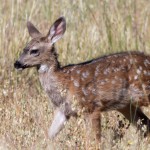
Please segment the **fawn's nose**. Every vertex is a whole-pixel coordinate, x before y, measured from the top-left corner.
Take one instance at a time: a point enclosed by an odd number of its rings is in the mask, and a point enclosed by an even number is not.
[[[17,60],[14,64],[14,67],[17,69],[19,69],[23,67],[23,65],[18,61]]]

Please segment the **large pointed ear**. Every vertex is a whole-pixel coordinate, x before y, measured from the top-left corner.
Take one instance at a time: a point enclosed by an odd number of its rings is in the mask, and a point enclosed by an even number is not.
[[[51,27],[47,36],[49,41],[51,41],[52,45],[54,43],[62,37],[66,29],[66,21],[64,17],[61,17],[57,19]]]
[[[27,25],[28,31],[30,36],[33,38],[35,38],[41,36],[41,34],[36,28],[29,20],[27,23]]]

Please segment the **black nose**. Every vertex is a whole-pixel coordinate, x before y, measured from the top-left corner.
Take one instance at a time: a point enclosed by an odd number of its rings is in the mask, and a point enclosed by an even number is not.
[[[16,69],[23,68],[23,65],[18,61],[17,60],[14,64],[14,66]]]

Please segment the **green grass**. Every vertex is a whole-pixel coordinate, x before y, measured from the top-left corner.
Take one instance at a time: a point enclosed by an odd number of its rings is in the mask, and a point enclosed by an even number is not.
[[[35,24],[43,34],[47,33],[52,23],[60,16],[65,16],[67,21],[67,30],[62,40],[61,40],[56,44],[59,55],[59,61],[64,65],[70,63],[76,63],[94,58],[102,55],[121,51],[138,50],[150,53],[150,4],[148,0],[94,0],[65,0],[67,1],[59,0],[35,0],[31,1],[23,0],[0,0],[0,83],[0,149],[83,149],[88,149],[93,150],[98,148],[89,136],[89,138],[85,137],[90,134],[82,118],[76,120],[72,118],[63,131],[58,136],[55,141],[49,141],[47,134],[47,130],[52,120],[53,112],[51,104],[42,89],[39,83],[37,74],[35,69],[28,69],[20,73],[15,70],[13,64],[29,39],[29,37],[26,26],[26,21],[29,20]],[[101,149],[108,150],[110,149],[119,150],[129,149],[134,150],[136,149],[145,150],[150,148],[148,139],[143,139],[132,126],[126,131],[124,136],[121,141],[114,138],[117,127],[116,123],[118,120],[116,112],[110,113],[103,113],[102,126],[102,138]],[[150,113],[146,107],[145,111],[150,117]],[[111,129],[115,127],[115,131]]]

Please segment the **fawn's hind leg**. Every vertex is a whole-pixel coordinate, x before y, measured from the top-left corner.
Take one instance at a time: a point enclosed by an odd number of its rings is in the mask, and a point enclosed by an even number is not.
[[[120,112],[133,124],[139,128],[137,129],[143,132],[142,130],[142,126],[143,126],[145,125],[147,129],[146,133],[143,134],[146,136],[150,133],[150,120],[142,111],[139,107],[134,106],[130,104],[125,107],[125,108],[117,110]],[[139,126],[138,122],[139,118],[142,124],[140,125]]]
[[[90,118],[92,125],[92,129],[94,133],[96,139],[99,143],[101,140],[101,114],[100,110],[95,110],[91,115],[90,113]]]

